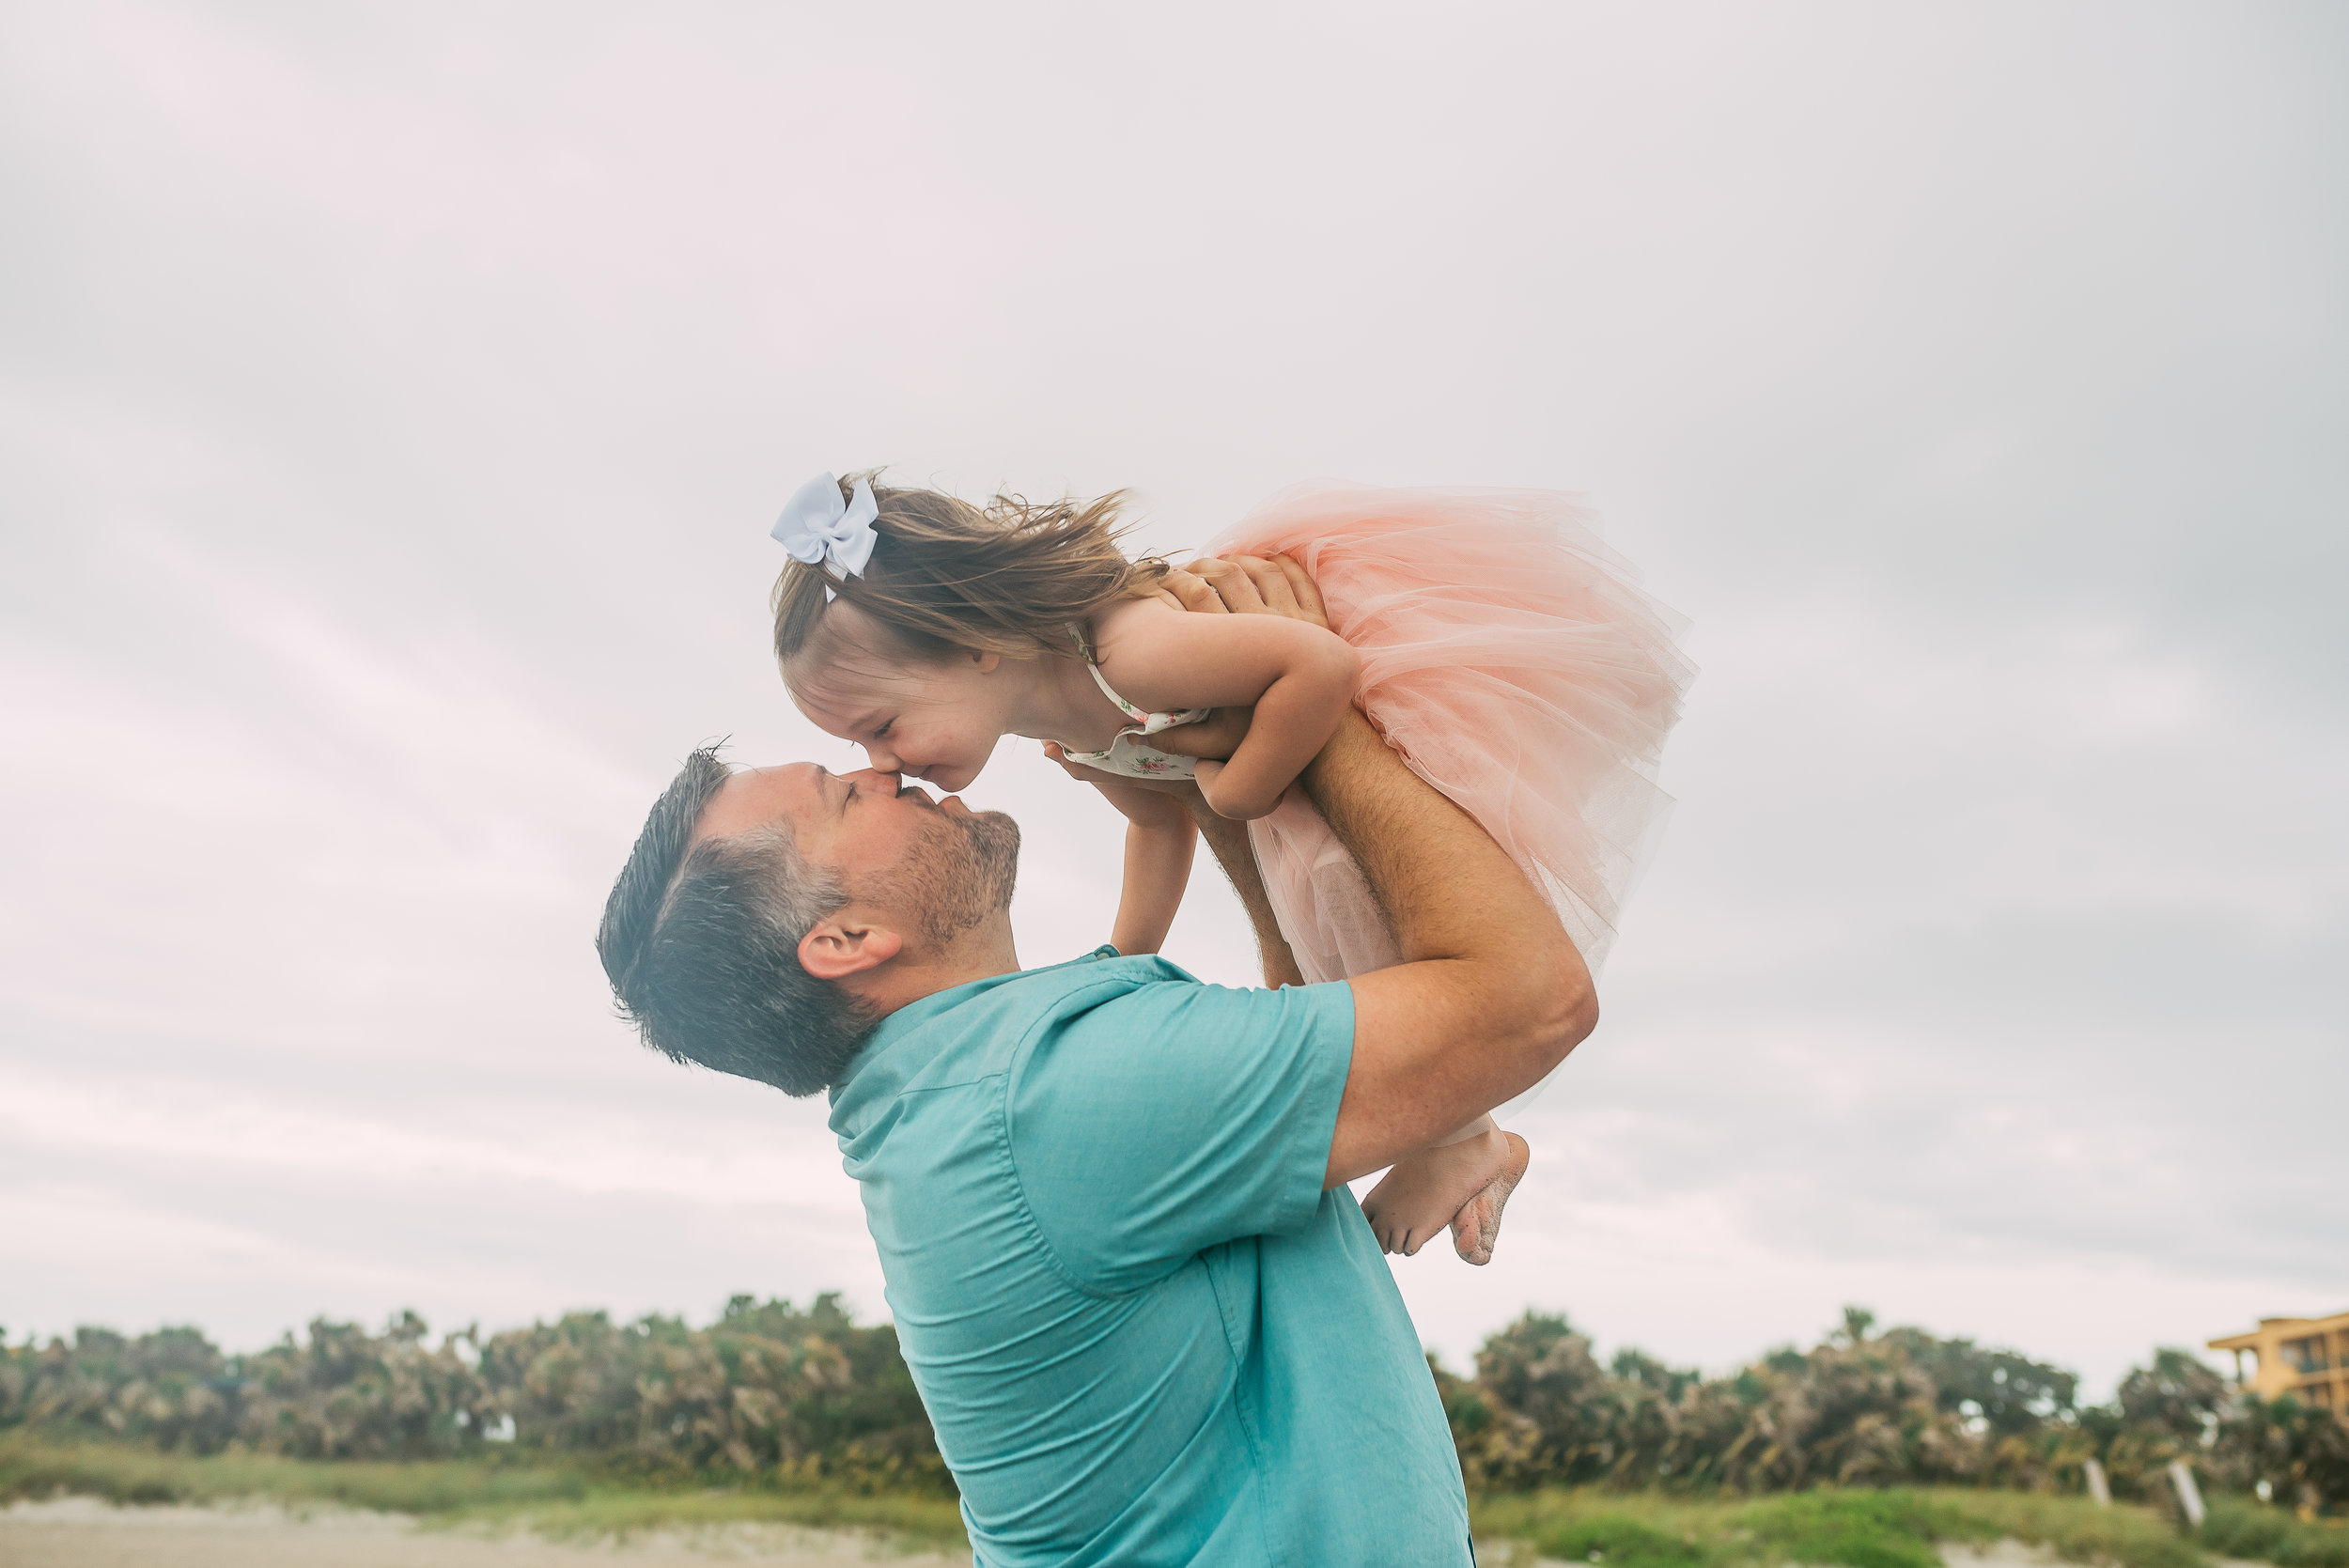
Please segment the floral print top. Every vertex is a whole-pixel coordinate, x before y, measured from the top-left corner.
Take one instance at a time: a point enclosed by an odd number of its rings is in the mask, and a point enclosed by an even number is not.
[[[1212,710],[1202,708],[1152,714],[1128,702],[1113,690],[1101,673],[1081,628],[1071,627],[1070,631],[1099,690],[1135,723],[1118,734],[1105,751],[1084,753],[1065,749],[1069,761],[1118,775],[1140,778],[1190,778],[1194,771],[1193,758],[1165,753],[1144,744],[1143,737],[1207,718]]]

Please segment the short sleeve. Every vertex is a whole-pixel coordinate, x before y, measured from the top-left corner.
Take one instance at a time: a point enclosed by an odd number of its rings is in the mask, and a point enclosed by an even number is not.
[[[1204,1249],[1245,1235],[1294,1234],[1305,1228],[1317,1209],[1352,1048],[1353,1001],[1345,983],[1252,991],[1172,981],[1136,986],[1040,1031],[1008,1084],[1007,1126],[1015,1172],[1044,1238],[1081,1284],[1112,1293],[1141,1288]]]

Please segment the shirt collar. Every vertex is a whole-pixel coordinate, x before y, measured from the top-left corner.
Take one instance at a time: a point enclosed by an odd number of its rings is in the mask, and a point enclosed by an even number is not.
[[[864,1067],[929,1021],[1006,982],[1120,955],[1112,945],[1104,944],[1080,957],[1039,969],[1020,970],[983,978],[926,995],[898,1008],[877,1025],[829,1092],[830,1102],[835,1105],[852,1081]]]

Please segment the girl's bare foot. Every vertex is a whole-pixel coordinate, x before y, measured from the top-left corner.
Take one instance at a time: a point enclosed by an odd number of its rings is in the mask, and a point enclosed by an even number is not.
[[[1411,1255],[1442,1232],[1468,1204],[1483,1202],[1496,1185],[1505,1182],[1500,1202],[1490,1205],[1490,1230],[1497,1230],[1500,1206],[1525,1169],[1528,1157],[1524,1141],[1488,1126],[1486,1131],[1412,1155],[1395,1164],[1363,1202],[1362,1208],[1385,1251]],[[1489,1237],[1486,1237],[1484,1256],[1470,1260],[1481,1264],[1490,1257]]]
[[[1506,1201],[1524,1174],[1530,1160],[1530,1150],[1522,1139],[1514,1134],[1503,1133],[1512,1153],[1509,1166],[1457,1211],[1450,1222],[1456,1254],[1469,1264],[1481,1266],[1490,1261]]]

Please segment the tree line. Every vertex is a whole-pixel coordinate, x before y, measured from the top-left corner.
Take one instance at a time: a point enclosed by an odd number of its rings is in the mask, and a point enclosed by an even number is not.
[[[2205,1487],[2251,1494],[2309,1510],[2349,1506],[2349,1428],[2328,1412],[2285,1396],[2269,1402],[2233,1385],[2186,1351],[2165,1348],[2123,1377],[2110,1405],[2080,1405],[2075,1374],[2015,1353],[1901,1327],[1875,1333],[1872,1313],[1849,1307],[1842,1326],[1812,1349],[1782,1348],[1727,1376],[1709,1379],[1626,1348],[1603,1366],[1564,1317],[1532,1312],[1486,1341],[1468,1380],[1434,1370],[1470,1485],[1497,1491],[1556,1483],[1767,1492],[1812,1487],[1935,1483],[2082,1492],[2088,1460],[2101,1464],[2117,1498],[2152,1497],[2173,1459],[2191,1463]]]
[[[951,1487],[891,1325],[858,1326],[832,1294],[805,1308],[738,1295],[708,1327],[657,1315],[621,1324],[595,1312],[486,1335],[468,1327],[433,1342],[424,1320],[403,1312],[379,1332],[323,1319],[256,1354],[226,1355],[193,1327],[128,1336],[101,1328],[0,1348],[0,1427],[201,1454],[236,1451],[318,1459],[405,1459],[501,1454],[577,1463],[646,1479],[831,1481],[866,1486]],[[1627,1348],[1603,1364],[1563,1316],[1532,1312],[1485,1341],[1468,1378],[1429,1360],[1470,1487],[1493,1493],[1558,1484],[1757,1493],[1814,1487],[1949,1483],[2079,1492],[2092,1458],[2122,1498],[2148,1496],[2171,1460],[2190,1461],[2206,1487],[2262,1495],[2304,1510],[2349,1507],[2349,1427],[2322,1408],[2248,1395],[2186,1351],[2163,1350],[2126,1375],[2110,1405],[2080,1405],[2075,1374],[2019,1354],[1903,1327],[1878,1331],[1867,1312],[1847,1308],[1843,1326],[1808,1350],[1785,1347],[1727,1375],[1709,1378]]]
[[[658,1314],[621,1324],[598,1312],[485,1335],[470,1327],[431,1343],[428,1324],[411,1311],[379,1332],[321,1319],[257,1354],[225,1355],[195,1328],[174,1327],[134,1337],[98,1327],[0,1352],[0,1429],[15,1426],[50,1437],[116,1440],[201,1455],[234,1451],[311,1459],[414,1459],[499,1455],[583,1462],[643,1478],[833,1478],[872,1485],[950,1486],[892,1326],[857,1326],[832,1293],[805,1309],[739,1295],[704,1329]]]

